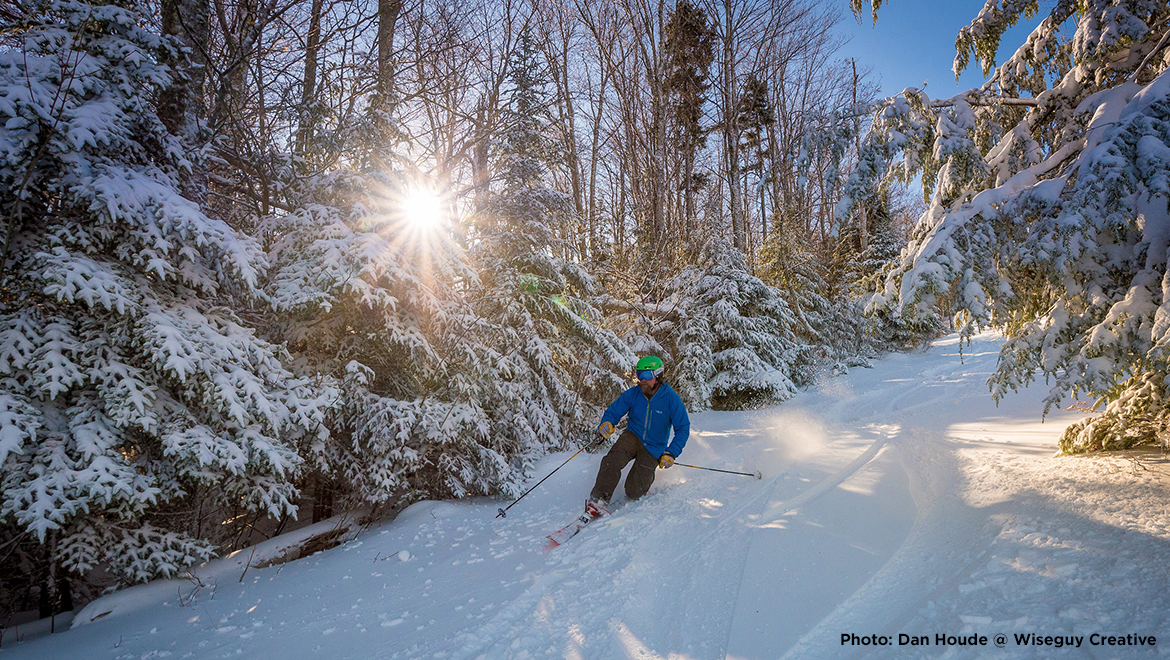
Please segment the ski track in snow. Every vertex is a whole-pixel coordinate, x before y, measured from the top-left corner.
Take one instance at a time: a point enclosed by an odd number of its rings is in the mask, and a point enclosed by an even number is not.
[[[1153,449],[1112,456],[1053,457],[1060,431],[1079,414],[1056,411],[1041,425],[1041,387],[994,404],[985,387],[999,351],[997,338],[982,335],[962,351],[951,337],[924,353],[892,355],[867,368],[825,381],[783,405],[753,412],[694,413],[686,460],[692,464],[763,472],[763,481],[677,467],[661,472],[648,497],[627,505],[619,487],[614,514],[591,524],[564,546],[543,555],[543,537],[578,515],[601,457],[583,454],[499,520],[496,501],[422,502],[347,544],[289,564],[248,571],[243,582],[221,570],[201,588],[180,580],[147,585],[118,595],[135,606],[61,634],[12,646],[6,635],[3,657],[38,659],[255,658],[286,660],[300,657],[477,660],[541,658],[666,660],[871,657],[1119,657],[1165,655],[1170,647],[1170,461]],[[1043,635],[1136,634],[1166,636],[1154,648],[951,647],[841,646],[840,635],[1039,633]],[[564,453],[542,461],[532,483],[565,459]]]

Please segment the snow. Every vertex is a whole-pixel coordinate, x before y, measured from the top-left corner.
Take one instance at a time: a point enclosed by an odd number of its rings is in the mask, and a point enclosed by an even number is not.
[[[1164,560],[1170,537],[1170,462],[1158,449],[1072,457],[1053,456],[1061,430],[1083,414],[1058,410],[1040,419],[1046,387],[1034,387],[994,405],[985,380],[995,370],[1001,339],[984,333],[962,348],[953,336],[922,353],[894,355],[801,392],[781,406],[746,412],[693,413],[692,437],[681,459],[691,464],[764,473],[762,480],[678,467],[662,471],[647,497],[634,504],[615,499],[617,510],[550,554],[541,553],[543,537],[577,516],[601,457],[582,453],[501,519],[495,516],[501,501],[422,502],[339,546],[298,561],[242,571],[248,550],[198,569],[202,586],[183,580],[156,582],[101,598],[77,615],[71,631],[4,647],[5,659],[128,658],[480,658],[822,658],[876,656],[921,657],[1053,657],[1056,640],[1081,647],[1071,653],[1095,658],[1167,655],[1170,638],[1139,648],[1090,644],[1092,634],[1156,636],[1170,629],[1170,568]],[[842,645],[841,635],[892,635],[890,647]],[[986,647],[937,646],[935,635],[986,637]],[[570,455],[556,453],[538,464],[532,484]],[[924,636],[929,646],[898,646],[897,634]],[[1006,635],[1005,649],[993,645],[996,634]]]
[[[173,594],[182,594],[180,601],[186,606],[194,603],[200,591],[209,588],[215,590],[220,582],[229,582],[231,578],[244,577],[253,567],[279,563],[280,558],[290,552],[298,549],[310,538],[330,533],[339,534],[341,539],[352,539],[358,532],[357,516],[343,514],[296,530],[204,564],[191,572],[186,580],[160,580],[119,591],[90,603],[77,612],[73,620],[76,626],[85,626],[109,617],[117,618],[136,613],[145,608],[156,607]]]

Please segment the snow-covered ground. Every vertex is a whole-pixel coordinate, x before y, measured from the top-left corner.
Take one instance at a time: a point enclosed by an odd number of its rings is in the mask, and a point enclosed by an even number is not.
[[[568,659],[926,657],[1123,657],[1170,654],[1170,461],[1156,449],[1109,456],[1053,457],[1059,433],[1080,414],[1056,411],[1041,423],[1042,385],[994,405],[984,382],[996,364],[997,340],[983,335],[960,353],[957,340],[942,340],[926,353],[892,356],[821,385],[780,406],[754,412],[693,414],[693,436],[680,461],[727,469],[763,472],[763,480],[676,467],[660,473],[647,498],[619,509],[552,553],[541,553],[543,537],[579,514],[601,457],[582,454],[499,520],[496,501],[420,503],[343,545],[302,560],[242,573],[240,555],[203,569],[203,587],[185,580],[144,586],[90,604],[67,632],[2,649],[5,660],[193,658],[564,658]],[[1143,646],[1096,645],[1094,634],[1147,643]],[[535,476],[540,478],[569,455],[549,456]],[[889,636],[888,646],[864,645],[875,636]],[[954,645],[939,645],[936,635],[949,636]]]

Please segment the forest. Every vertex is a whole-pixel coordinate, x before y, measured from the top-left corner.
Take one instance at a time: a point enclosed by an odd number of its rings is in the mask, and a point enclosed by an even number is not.
[[[852,13],[818,0],[451,0],[11,0],[0,3],[0,198],[5,226],[0,262],[0,573],[4,611],[66,612],[108,587],[167,577],[301,523],[359,510],[374,520],[420,499],[517,496],[536,462],[549,451],[600,447],[595,429],[602,408],[628,386],[638,356],[660,355],[669,381],[691,410],[739,410],[781,403],[800,389],[894,350],[916,350],[946,332],[999,331],[1005,339],[990,394],[999,398],[1042,377],[1052,389],[1046,405],[1082,405],[1103,411],[1064,433],[1066,453],[1151,444],[1166,433],[1170,163],[1169,3],[1144,0],[992,0],[956,38],[955,69],[979,66],[988,83],[946,100],[912,88],[884,100],[866,63],[841,57],[841,21],[880,20],[881,1],[852,0]],[[1020,19],[1046,16],[1011,58],[994,61],[1002,33]]]

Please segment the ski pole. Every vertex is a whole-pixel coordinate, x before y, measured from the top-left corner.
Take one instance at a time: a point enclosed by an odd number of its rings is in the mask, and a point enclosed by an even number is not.
[[[506,511],[517,503],[560,469],[586,448],[583,447],[571,456],[563,463],[522,494],[515,500],[505,508],[499,508],[496,518],[506,517]]]
[[[753,473],[741,472],[720,469],[707,467],[684,464],[678,462],[674,462],[673,465],[696,469],[705,470],[745,476],[750,476],[755,478],[758,480],[762,479],[762,474],[758,471]]]

